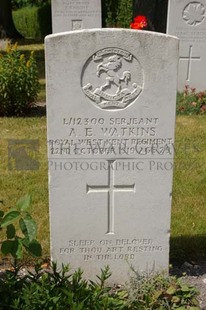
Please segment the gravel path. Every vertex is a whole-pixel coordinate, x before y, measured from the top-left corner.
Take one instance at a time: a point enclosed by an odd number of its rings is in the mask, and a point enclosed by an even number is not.
[[[171,274],[174,275],[181,276],[185,273],[187,275],[183,276],[183,281],[197,288],[199,292],[199,296],[198,299],[200,303],[200,309],[202,310],[206,310],[206,262],[201,262],[197,264],[194,264],[186,262],[179,268],[172,268],[171,270]]]

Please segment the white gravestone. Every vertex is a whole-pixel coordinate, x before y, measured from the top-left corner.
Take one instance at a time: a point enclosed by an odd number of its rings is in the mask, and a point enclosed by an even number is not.
[[[168,34],[177,36],[180,40],[179,66],[178,81],[178,89],[183,92],[185,85],[195,88],[200,91],[206,90],[206,0],[197,1],[179,0],[170,0],[168,8],[168,17],[167,32]]]
[[[52,0],[52,32],[55,33],[68,31],[73,30],[77,30],[91,28],[102,28],[101,7],[101,0],[77,0],[79,1],[73,0]]]
[[[47,99],[50,213],[51,237],[51,250],[52,260],[71,265],[74,269],[81,267],[84,271],[86,277],[94,279],[104,266],[109,265],[112,272],[111,282],[121,283],[128,279],[130,264],[140,272],[154,269],[158,271],[168,270],[173,157],[178,51],[178,39],[170,36],[149,32],[121,29],[97,29],[93,30],[84,30],[47,36],[46,43]]]

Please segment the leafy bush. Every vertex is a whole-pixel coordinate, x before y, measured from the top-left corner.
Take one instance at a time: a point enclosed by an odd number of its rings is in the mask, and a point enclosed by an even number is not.
[[[36,239],[37,229],[37,224],[29,213],[28,211],[31,201],[31,197],[28,195],[19,200],[16,205],[16,208],[14,208],[5,214],[4,211],[0,210],[0,230],[5,230],[6,239],[0,242],[1,244],[1,251],[3,255],[10,255],[14,258],[14,263],[23,258],[23,250],[25,249],[29,254],[37,257],[41,256],[41,246]],[[20,230],[21,235],[18,235],[18,230]]]
[[[132,0],[105,0],[103,4],[103,25],[107,27],[116,27],[129,28],[130,24],[132,20]]]
[[[15,25],[18,30],[23,36],[24,38],[33,39],[40,39],[44,38],[47,34],[51,34],[52,32],[51,19],[51,5],[47,4],[46,4],[41,7],[34,6],[32,7],[24,7],[20,9],[13,12],[13,17]]]
[[[11,0],[12,4],[12,7],[15,9],[21,8],[27,6],[38,6],[40,7],[46,4],[50,4],[52,2],[49,0],[43,0],[45,1],[39,0]]]
[[[39,88],[38,74],[37,69],[37,65],[32,52],[27,60],[24,54],[20,53],[17,49],[17,45],[12,45],[8,44],[7,48],[5,53],[0,54],[0,116],[8,116],[15,115],[17,116],[25,114],[36,99],[38,94]]]
[[[206,112],[206,90],[201,92],[197,92],[195,88],[190,88],[189,86],[185,86],[185,89],[183,93],[179,93],[177,99],[177,114],[191,115],[194,114],[205,114]]]
[[[105,281],[109,278],[111,274],[108,267],[104,268],[101,273],[96,282],[83,279],[83,272],[79,269],[72,274],[68,266],[62,266],[60,272],[57,268],[57,264],[53,263],[50,270],[44,270],[37,264],[33,272],[29,271],[28,275],[20,276],[18,267],[12,271],[7,271],[4,280],[0,280],[0,310],[2,305],[6,309],[18,309],[27,310],[50,309],[63,310],[67,309],[74,310],[151,310],[155,309],[164,310],[170,309],[193,310],[198,310],[197,291],[193,288],[182,283],[181,280],[174,277],[165,277],[161,275],[151,275],[141,276],[137,275],[131,279],[130,285],[127,289],[122,286],[107,287]]]
[[[131,278],[130,283],[128,289],[128,298],[131,309],[150,310],[156,309],[163,310],[177,309],[182,310],[186,309],[197,310],[199,309],[199,303],[197,299],[198,292],[195,288],[190,286],[183,283],[181,278],[165,276],[161,274],[154,275],[153,273],[149,274],[141,275],[134,271],[135,275]]]
[[[36,265],[34,274],[30,272],[28,276],[21,278],[13,272],[13,278],[12,276],[12,272],[7,272],[4,281],[9,291],[13,290],[14,292],[10,295],[10,299],[8,301],[8,292],[6,292],[4,284],[0,280],[0,291],[1,295],[0,306],[4,305],[5,309],[20,309],[27,310],[50,309],[63,310],[67,309],[76,310],[105,310],[113,309],[119,310],[128,309],[126,306],[126,300],[124,300],[117,294],[109,294],[110,289],[104,285],[110,274],[108,267],[105,268],[98,277],[98,282],[87,281],[82,278],[82,272],[80,269],[72,274],[69,271],[68,266],[62,266],[62,270],[58,271],[56,264],[53,264],[51,272],[44,272]]]
[[[132,1],[125,0],[121,0],[119,3],[117,13],[117,25],[120,27],[125,28],[129,28],[132,18],[132,13],[133,15],[132,8]]]

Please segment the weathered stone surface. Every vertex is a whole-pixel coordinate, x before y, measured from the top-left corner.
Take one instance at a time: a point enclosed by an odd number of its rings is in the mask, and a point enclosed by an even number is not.
[[[178,79],[178,88],[180,91],[184,90],[185,84],[198,90],[202,91],[206,89],[206,0],[197,1],[179,0],[169,0],[167,32],[168,34],[177,36],[180,40],[179,68]]]
[[[79,1],[73,0],[52,0],[52,23],[53,33],[63,32],[73,30],[77,30],[89,28],[101,28],[101,0],[77,0]]]
[[[48,36],[46,40],[47,102],[48,133],[50,210],[51,230],[51,249],[52,259],[62,263],[70,263],[73,268],[82,267],[87,277],[94,278],[105,265],[109,265],[112,272],[111,282],[120,283],[124,282],[130,273],[129,263],[140,271],[168,269],[173,158],[174,128],[175,118],[177,65],[178,59],[178,40],[170,36],[149,32],[121,29],[103,29],[101,30],[84,30]]]

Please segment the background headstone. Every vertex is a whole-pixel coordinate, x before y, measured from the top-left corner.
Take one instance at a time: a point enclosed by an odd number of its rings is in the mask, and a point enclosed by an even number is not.
[[[94,278],[105,265],[109,265],[112,272],[111,283],[121,283],[127,280],[130,265],[140,272],[152,270],[159,271],[168,270],[173,157],[178,51],[178,40],[172,37],[156,33],[123,29],[96,29],[52,35],[46,38],[47,103],[48,131],[49,173],[51,244],[52,260],[71,265],[75,269],[80,266],[85,272],[85,277]]]
[[[52,32],[55,33],[68,31],[73,30],[77,30],[91,28],[102,28],[101,7],[101,0],[77,0],[79,1],[73,0],[52,0]]]
[[[206,90],[206,0],[197,1],[179,0],[170,0],[168,10],[168,17],[167,32],[168,34],[177,36],[180,40],[179,66],[178,81],[178,87],[179,91],[183,91],[186,84],[187,85],[200,91]]]
[[[7,46],[10,42],[10,40],[4,39],[0,39],[0,49],[6,49]]]

